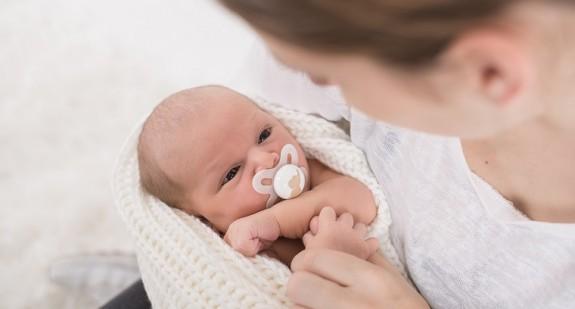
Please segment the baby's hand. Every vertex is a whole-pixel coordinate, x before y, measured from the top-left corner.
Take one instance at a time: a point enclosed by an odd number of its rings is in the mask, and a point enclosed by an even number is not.
[[[268,248],[273,242],[279,238],[280,234],[280,230],[279,225],[274,217],[269,212],[263,211],[237,220],[230,224],[226,233],[224,239],[230,246],[244,255],[252,257],[262,250]]]
[[[313,248],[326,248],[341,251],[355,256],[362,259],[366,259],[376,252],[379,244],[376,238],[366,239],[367,233],[367,226],[361,223],[354,224],[353,216],[348,213],[341,214],[336,220],[336,213],[331,207],[324,207],[321,211],[319,215],[313,218],[310,223],[310,231],[304,235],[303,240],[306,249]]]

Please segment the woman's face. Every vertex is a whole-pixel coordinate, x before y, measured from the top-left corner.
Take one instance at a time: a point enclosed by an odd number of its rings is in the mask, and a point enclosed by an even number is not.
[[[277,60],[292,68],[307,73],[313,81],[319,84],[328,84],[338,86],[348,103],[374,118],[399,126],[436,134],[466,138],[479,138],[494,135],[534,116],[534,109],[524,108],[523,104],[509,104],[490,98],[490,90],[499,91],[497,84],[491,85],[492,80],[482,80],[492,78],[491,72],[470,72],[472,70],[457,68],[457,64],[453,63],[410,72],[387,66],[366,56],[355,54],[346,55],[326,54],[308,50],[285,43],[267,35],[260,33]],[[514,101],[520,93],[512,93]]]

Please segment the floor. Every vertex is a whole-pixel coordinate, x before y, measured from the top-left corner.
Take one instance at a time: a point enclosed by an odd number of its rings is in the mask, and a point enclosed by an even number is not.
[[[133,261],[131,242],[114,208],[110,182],[116,157],[124,140],[133,128],[161,98],[177,90],[199,84],[216,82],[227,77],[238,66],[254,39],[246,26],[209,0],[127,0],[123,1],[57,0],[2,0],[0,4],[0,286],[0,308],[73,308],[89,304],[74,292],[64,289],[50,280],[48,276],[71,259],[90,265],[100,257],[113,257],[114,265],[123,265],[121,261]]]

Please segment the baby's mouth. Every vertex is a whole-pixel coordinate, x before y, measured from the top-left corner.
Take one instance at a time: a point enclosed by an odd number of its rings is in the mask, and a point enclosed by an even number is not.
[[[259,171],[252,179],[252,185],[255,191],[261,194],[268,194],[269,196],[266,204],[266,208],[273,206],[279,197],[283,199],[290,199],[296,197],[304,191],[307,177],[305,168],[298,166],[299,159],[297,151],[294,145],[288,143],[282,147],[279,160],[277,165],[271,168]]]

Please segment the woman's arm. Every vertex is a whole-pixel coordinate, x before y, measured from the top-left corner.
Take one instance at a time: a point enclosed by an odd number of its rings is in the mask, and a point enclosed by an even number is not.
[[[370,250],[370,240],[351,238],[346,236],[354,233],[355,227],[352,221],[345,224],[338,224],[345,217],[350,220],[349,214],[343,214],[337,219],[332,209],[327,208],[322,210],[319,219],[313,218],[310,231],[304,238],[306,249],[296,256],[292,261],[291,268],[294,273],[290,279],[287,290],[288,296],[294,303],[309,308],[430,308],[424,299],[381,254]],[[359,252],[371,252],[367,261],[349,254],[344,250],[335,251],[329,246],[323,248],[323,245],[334,241],[339,242],[348,237],[347,246],[359,248]]]
[[[293,259],[291,267],[294,273],[289,280],[287,291],[288,296],[295,304],[309,308],[430,308],[424,299],[387,261],[384,257],[378,254],[371,259],[373,263],[342,252],[326,249],[311,249],[303,251]]]

